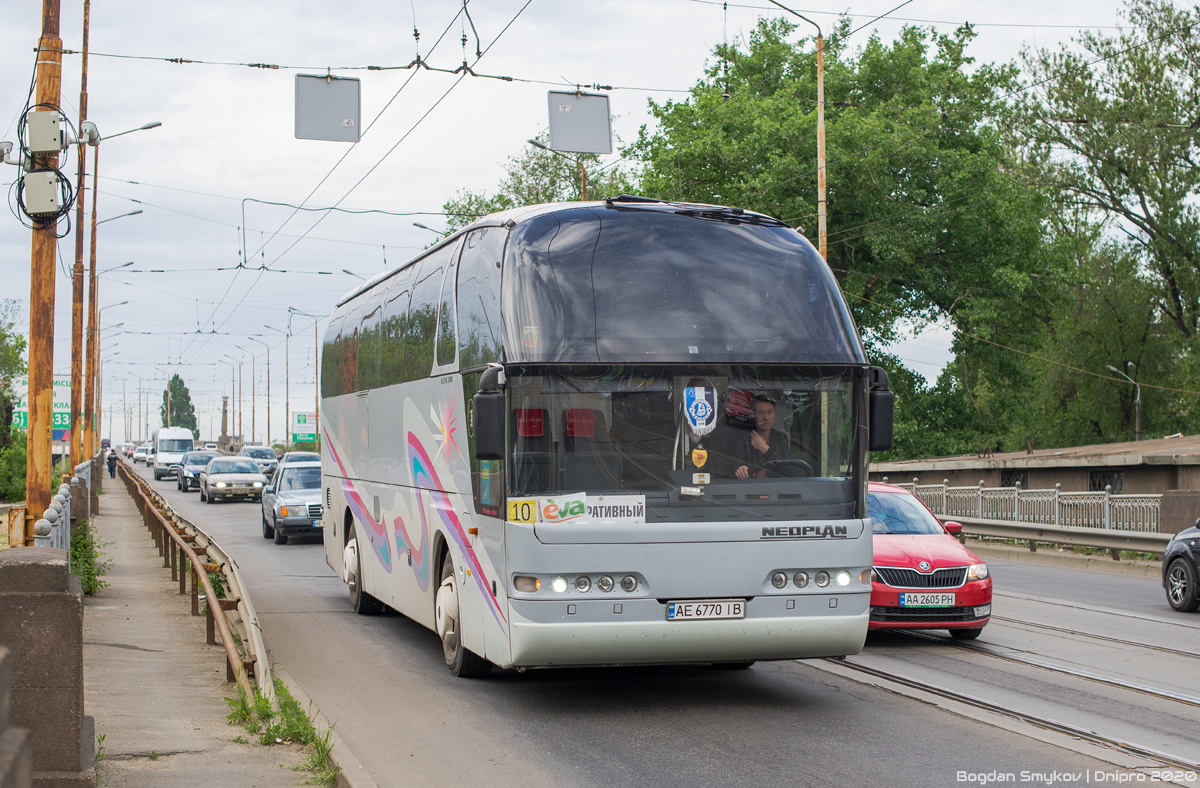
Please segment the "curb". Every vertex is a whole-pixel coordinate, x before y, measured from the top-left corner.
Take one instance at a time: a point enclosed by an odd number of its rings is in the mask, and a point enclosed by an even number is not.
[[[969,540],[966,544],[967,548],[981,557],[1006,559],[1031,563],[1105,572],[1123,575],[1159,579],[1162,573],[1162,565],[1158,562],[1136,561],[1115,561],[1107,556],[1087,556],[1074,553],[1051,551],[1032,552],[1024,548],[978,542]]]
[[[318,734],[323,735],[326,730],[330,731],[332,748],[330,754],[331,759],[340,769],[336,782],[337,788],[378,788],[377,784],[361,764],[322,713],[314,707],[311,699],[300,689],[298,685],[283,668],[276,665],[272,667],[274,677],[280,679],[301,707],[313,714]]]

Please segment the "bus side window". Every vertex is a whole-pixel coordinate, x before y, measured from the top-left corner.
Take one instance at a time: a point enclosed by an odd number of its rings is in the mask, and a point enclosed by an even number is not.
[[[343,312],[337,310],[331,318],[327,326],[323,342],[321,362],[321,394],[325,399],[340,394],[341,356],[340,332],[344,316]]]
[[[503,470],[504,464],[502,460],[480,460],[475,457],[473,398],[478,389],[480,373],[463,375],[464,395],[467,411],[468,456],[471,464],[471,484],[476,513],[485,516],[504,517],[504,483]]]
[[[405,343],[411,287],[409,280],[411,273],[411,266],[408,275],[402,273],[395,278],[383,307],[379,381],[380,387],[404,382],[404,364],[406,347]]]
[[[379,384],[379,362],[382,303],[387,294],[386,287],[378,286],[367,294],[369,300],[364,308],[360,333],[357,372],[357,390],[362,391],[377,388]]]
[[[452,259],[447,268],[439,300],[439,315],[438,332],[436,344],[436,364],[440,367],[452,365],[455,360],[457,347],[456,332],[455,297],[455,289],[457,278],[457,261]]]
[[[438,307],[446,266],[460,247],[457,242],[435,251],[421,260],[413,289],[408,316],[405,355],[405,380],[415,380],[429,377],[434,366]]]
[[[500,291],[501,265],[507,232],[503,227],[487,227],[473,231],[466,237],[459,266],[457,294],[459,363],[461,369],[469,369],[489,362],[498,361],[501,354]]]

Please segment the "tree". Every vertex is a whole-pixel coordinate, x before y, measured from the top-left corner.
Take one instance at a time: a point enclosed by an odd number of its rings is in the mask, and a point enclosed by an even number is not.
[[[582,178],[578,161],[587,169],[589,199],[595,199],[633,190],[629,175],[618,167],[607,169],[599,167],[600,157],[594,154],[576,154],[569,156],[528,145],[522,152],[509,158],[504,167],[505,174],[495,194],[462,190],[444,204],[443,209],[447,216],[448,233],[469,225],[478,217],[512,208],[543,203],[577,201],[582,198]],[[548,135],[544,132],[536,139],[548,145]]]
[[[26,346],[26,342],[22,332],[17,329],[16,321],[19,314],[19,302],[15,300],[5,300],[0,303],[0,449],[6,448],[11,444],[10,427],[15,404],[12,399],[12,380],[25,372],[26,366],[23,356]]]
[[[179,375],[175,374],[169,381],[167,389],[164,391],[160,413],[164,425],[168,425],[172,427],[185,427],[189,429],[195,434],[197,427],[196,417],[188,389]],[[168,415],[168,401],[170,410]]]
[[[1025,144],[1033,170],[1049,188],[1060,189],[1100,221],[1131,238],[1155,287],[1151,300],[1189,346],[1200,328],[1200,212],[1193,198],[1200,183],[1198,139],[1200,95],[1200,15],[1196,10],[1180,9],[1166,0],[1131,0],[1126,11],[1133,29],[1113,35],[1088,31],[1074,39],[1083,51],[1038,49],[1024,54],[1032,91],[1022,92],[1012,126]]]
[[[1004,109],[1003,97],[1017,85],[1017,71],[1011,66],[974,65],[966,51],[975,33],[967,26],[947,35],[909,26],[890,45],[873,36],[856,54],[845,49],[846,23],[841,23],[826,42],[825,65],[829,263],[847,297],[873,360],[883,363],[907,389],[897,400],[898,452],[978,451],[1003,445],[1032,393],[1028,357],[1012,351],[1036,351],[1044,340],[1058,301],[1071,281],[1064,248],[1052,230],[1054,202],[1018,168],[997,119]],[[743,44],[716,47],[714,61],[686,101],[650,105],[658,127],[642,130],[637,143],[622,152],[640,161],[645,193],[667,199],[734,204],[782,218],[816,242],[816,72],[811,40],[790,41],[794,26],[784,20],[762,20]],[[956,361],[934,388],[879,351],[905,322],[947,319],[956,330]]]

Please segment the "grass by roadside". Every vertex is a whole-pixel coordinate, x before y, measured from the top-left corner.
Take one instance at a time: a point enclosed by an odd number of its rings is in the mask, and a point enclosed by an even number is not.
[[[276,677],[274,684],[278,708],[274,707],[269,698],[256,688],[252,699],[239,689],[236,696],[224,698],[232,711],[227,717],[231,724],[241,724],[249,733],[257,735],[260,744],[267,746],[289,742],[300,744],[306,748],[308,756],[304,764],[297,768],[311,773],[307,784],[335,786],[340,769],[330,758],[332,728],[319,735],[311,717],[304,711],[281,680]]]
[[[112,566],[112,560],[106,557],[103,548],[110,546],[113,542],[103,542],[94,528],[87,521],[76,524],[74,533],[71,538],[70,551],[70,563],[71,573],[81,577],[83,593],[88,596],[93,596],[104,588],[109,584],[101,579]]]

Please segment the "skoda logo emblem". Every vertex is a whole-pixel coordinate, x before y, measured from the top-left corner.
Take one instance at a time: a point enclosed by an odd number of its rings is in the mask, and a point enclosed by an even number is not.
[[[930,566],[929,562],[925,561],[919,562],[919,567],[921,571],[926,572],[930,570]]]

